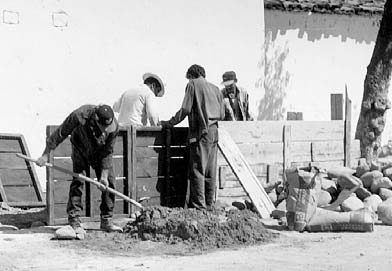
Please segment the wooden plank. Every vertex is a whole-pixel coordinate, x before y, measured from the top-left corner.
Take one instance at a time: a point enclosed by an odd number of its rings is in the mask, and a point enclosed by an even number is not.
[[[247,160],[249,164],[270,163],[278,162],[282,161],[283,157],[283,143],[261,143],[241,144],[237,144],[238,147],[243,155]]]
[[[290,151],[291,143],[291,125],[285,125],[283,128],[283,169],[285,170],[291,166],[291,149]]]
[[[6,203],[8,202],[7,197],[4,190],[1,177],[0,178],[0,199],[1,201]]]
[[[188,135],[188,128],[186,127],[175,127],[171,129],[171,137],[170,139],[171,143],[171,147],[178,146],[185,146],[187,145]]]
[[[55,157],[71,157],[72,151],[72,144],[70,140],[70,135],[68,138],[64,140],[61,144],[59,144],[53,152]],[[126,132],[122,131],[120,131],[118,136],[117,136],[113,151],[113,155],[122,155],[124,151],[124,136],[126,136]]]
[[[291,126],[291,141],[318,141],[339,140],[343,140],[344,136],[344,121],[334,120],[336,121],[292,121],[288,122]]]
[[[37,195],[33,186],[3,186],[5,194],[8,202],[12,207],[11,202],[24,202],[22,201],[37,202],[38,200]]]
[[[73,171],[72,160],[70,157],[54,157],[54,159],[53,164],[60,167]],[[115,177],[123,177],[124,175],[124,158],[119,158],[115,157],[114,159],[113,157],[113,166]],[[71,176],[63,172],[54,169],[53,173],[53,177],[55,180],[58,179],[63,179],[67,180],[72,178]],[[95,177],[95,172],[91,167],[90,170],[91,176]]]
[[[147,130],[142,130],[139,128],[134,128],[137,129],[136,134],[135,145],[136,147],[149,146],[163,146],[165,142],[164,143],[164,138],[160,130],[151,131]]]
[[[64,141],[57,146],[55,150],[51,151],[53,152],[54,157],[71,157],[72,151],[72,144],[70,140],[70,136],[67,137]],[[53,126],[56,127],[57,129],[57,126]]]
[[[344,166],[344,160],[338,160],[334,161],[327,161],[311,162],[310,165],[318,166],[318,167],[327,169],[329,168],[333,168],[339,166]],[[307,166],[306,164],[305,166]]]
[[[233,140],[225,129],[220,127],[219,130],[219,138],[218,146],[220,150],[235,174],[243,186],[244,189],[249,196],[253,203],[257,211],[261,217],[265,218],[269,218],[271,213],[275,208],[273,204],[267,194],[259,183],[256,176],[255,176],[250,167]]]
[[[50,225],[54,225],[55,221],[55,213],[54,194],[54,190],[53,173],[54,169],[50,167],[46,167],[46,176],[47,180],[46,187],[46,192],[47,214],[47,224]],[[46,135],[48,138],[51,133],[55,130],[55,126],[47,126],[46,129]],[[53,159],[53,151],[49,153],[48,162],[53,164],[54,160]]]
[[[222,190],[218,190],[218,196],[221,197],[243,197],[247,196],[247,194],[242,186],[238,186],[240,187],[228,187]]]
[[[287,112],[287,120],[303,120],[303,116],[302,112]]]
[[[170,157],[171,153],[171,129],[167,128],[166,128],[164,129],[163,129],[165,140],[165,151],[164,155],[165,155],[163,168],[164,176],[164,183],[162,191],[163,197],[161,197],[161,199],[162,205],[167,206],[171,206],[171,198],[170,196],[172,195],[171,190],[171,186],[170,171],[171,161]]]
[[[158,181],[162,181],[164,185],[166,181],[164,178],[160,178],[156,177],[154,178],[137,178],[136,191],[136,198],[137,200],[141,198],[142,197],[160,197],[160,193],[157,189]]]
[[[326,141],[324,142],[313,142],[312,145],[312,161],[315,162],[322,161],[326,161],[343,160],[344,158],[344,145],[343,141]]]
[[[59,180],[53,182],[54,188],[53,198],[54,204],[63,203],[67,203],[68,201],[69,193],[69,189],[71,182],[67,181]],[[83,188],[83,193],[84,195],[85,191]]]
[[[311,142],[292,142],[292,140],[289,147],[290,155],[290,159],[293,161],[300,162],[307,161],[311,161]]]
[[[344,165],[348,168],[351,164],[351,140],[352,142],[351,135],[351,125],[352,111],[351,113],[352,107],[352,103],[348,96],[347,88],[347,84],[345,87],[345,101],[346,99],[345,108],[345,120],[344,141]]]
[[[343,94],[337,93],[339,94],[332,94],[330,95],[331,107],[331,120],[343,120]]]
[[[127,143],[128,171],[127,179],[128,179],[129,194],[130,198],[136,200],[136,185],[137,183],[136,178],[137,174],[136,145],[137,133],[137,129],[136,127],[132,125],[128,130],[127,137]],[[131,204],[129,212],[133,212],[135,211],[135,207]]]
[[[20,139],[17,137],[10,136],[6,134],[1,134],[0,132],[0,152],[15,153],[20,153],[22,152]]]
[[[358,140],[352,140],[351,143],[351,159],[354,160],[352,159],[357,159],[361,158],[360,145],[360,141]]]
[[[241,143],[252,143],[275,142],[282,142],[282,133],[284,122],[276,121],[261,121],[243,122],[239,122],[225,121],[223,122],[219,122],[219,127],[225,128],[233,139],[234,142],[238,144]]]
[[[21,159],[14,154],[16,153],[1,153],[0,151],[0,168],[3,169],[22,169],[27,168],[27,163],[22,159]]]
[[[161,159],[155,158],[136,158],[136,169],[135,167],[136,173],[136,177],[151,177],[164,176],[164,168],[162,165],[163,163]]]
[[[33,185],[32,180],[32,178],[28,169],[20,169],[16,170],[8,169],[0,169],[0,177],[4,185]]]

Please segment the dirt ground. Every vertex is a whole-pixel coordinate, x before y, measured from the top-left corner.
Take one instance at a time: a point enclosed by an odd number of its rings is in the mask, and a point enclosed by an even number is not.
[[[71,241],[51,240],[56,227],[49,227],[45,226],[16,230],[3,230],[0,234],[0,270],[210,270],[333,270],[392,270],[391,246],[392,242],[392,227],[376,225],[374,233],[303,233],[291,232],[278,225],[277,220],[263,220],[262,222],[278,237],[272,239],[264,240],[257,245],[245,246],[231,246],[227,248],[203,249],[189,249],[189,245],[183,242],[172,243],[136,240],[132,242],[124,243],[123,234],[104,233],[98,230],[98,223],[87,223],[88,237],[82,241]],[[128,219],[115,221],[122,226],[126,226]],[[2,213],[0,220],[4,223],[5,217]],[[7,216],[6,220],[11,222],[12,216]],[[43,212],[37,212],[35,219]],[[110,245],[104,240],[110,240]]]

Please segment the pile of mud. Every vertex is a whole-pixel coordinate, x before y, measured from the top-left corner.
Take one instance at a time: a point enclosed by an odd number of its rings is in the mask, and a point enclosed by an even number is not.
[[[171,208],[157,206],[146,208],[136,220],[128,223],[124,228],[125,232],[134,239],[157,241],[173,244],[184,242],[194,247],[201,249],[229,247],[239,245],[249,245],[271,241],[276,235],[263,226],[258,215],[248,210],[231,210],[227,212],[210,212],[193,209]]]

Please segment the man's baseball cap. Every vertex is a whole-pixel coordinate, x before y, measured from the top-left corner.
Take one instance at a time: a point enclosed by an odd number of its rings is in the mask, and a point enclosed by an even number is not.
[[[223,80],[221,84],[225,86],[231,85],[232,84],[236,82],[237,82],[236,73],[233,71],[229,71],[225,72],[222,76],[222,78]]]
[[[114,124],[114,113],[111,107],[105,104],[101,104],[103,105],[98,105],[95,110],[95,112],[97,119],[97,123],[99,127],[102,132],[106,131],[110,126]]]
[[[161,86],[161,90],[160,91],[157,95],[157,97],[162,97],[164,95],[165,91],[165,86],[162,79],[157,75],[152,73],[150,73],[148,72],[144,74],[142,78],[143,79],[143,83],[147,78],[153,78],[157,80]]]

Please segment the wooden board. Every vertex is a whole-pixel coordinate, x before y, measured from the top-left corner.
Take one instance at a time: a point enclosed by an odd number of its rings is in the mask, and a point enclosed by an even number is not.
[[[227,161],[234,173],[239,180],[249,197],[252,201],[257,211],[261,217],[265,218],[269,218],[271,213],[275,208],[272,202],[263,188],[260,184],[252,170],[242,154],[229,134],[224,128],[220,127],[219,130],[219,139],[218,146],[221,152]]]
[[[344,158],[344,141],[342,140],[337,141],[335,140],[336,141],[314,142],[312,144],[312,161],[317,162],[322,161],[326,161],[343,160]]]
[[[41,188],[33,163],[24,160],[16,156],[16,153],[20,153],[25,155],[30,156],[28,148],[23,135],[19,134],[6,134],[0,133],[0,181],[2,188],[2,194],[3,192],[2,200],[6,202],[13,207],[41,207],[45,205]]]

